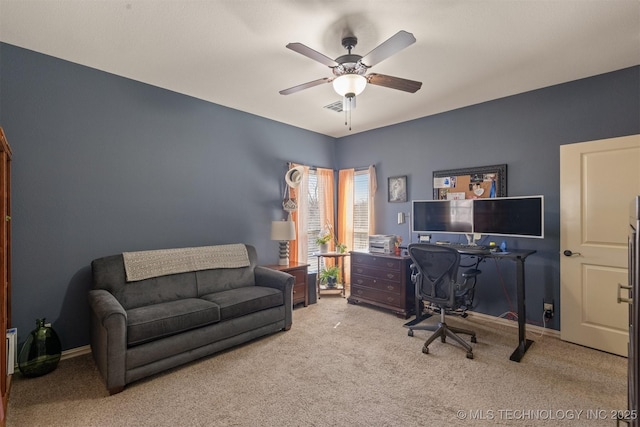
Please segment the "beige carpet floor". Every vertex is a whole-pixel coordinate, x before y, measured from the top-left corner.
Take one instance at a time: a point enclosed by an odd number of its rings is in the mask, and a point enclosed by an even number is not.
[[[293,328],[126,386],[122,393],[109,397],[89,354],[63,360],[55,371],[43,377],[30,379],[15,374],[10,397],[7,426],[419,426],[474,426],[497,425],[520,426],[615,426],[610,411],[626,409],[627,362],[624,358],[567,343],[550,336],[528,335],[535,341],[520,364],[508,359],[517,343],[517,329],[473,318],[453,319],[448,323],[475,329],[479,338],[471,361],[456,344],[436,341],[427,356],[420,351],[428,331],[416,331],[415,337],[408,337],[404,319],[365,305],[350,305],[341,297],[323,297],[318,304],[295,308]]]

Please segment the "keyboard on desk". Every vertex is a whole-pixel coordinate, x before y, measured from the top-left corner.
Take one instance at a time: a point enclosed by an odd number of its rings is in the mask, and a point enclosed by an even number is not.
[[[460,252],[471,254],[489,254],[491,249],[487,246],[481,245],[475,245],[460,243],[447,243],[443,245],[456,249]]]

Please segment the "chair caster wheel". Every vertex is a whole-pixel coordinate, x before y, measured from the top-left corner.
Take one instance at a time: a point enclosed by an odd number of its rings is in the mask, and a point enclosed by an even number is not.
[[[409,337],[413,337],[414,335],[414,333],[412,329],[409,329],[408,331],[408,335]]]
[[[473,359],[474,357],[473,358],[473,354],[472,352],[468,352],[466,355],[467,358],[469,359]]]
[[[442,343],[446,343],[446,336],[442,335],[444,336],[441,336],[441,341]]]
[[[428,347],[424,346],[422,349],[422,352],[425,354],[429,354],[429,350]]]
[[[470,342],[471,341],[473,343],[477,343],[477,341],[476,336],[471,336]]]

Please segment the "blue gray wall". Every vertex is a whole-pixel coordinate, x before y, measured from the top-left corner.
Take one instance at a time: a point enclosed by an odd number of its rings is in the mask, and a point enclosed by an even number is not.
[[[314,165],[339,168],[377,165],[379,186],[376,208],[378,232],[408,236],[407,228],[396,224],[397,211],[410,211],[410,204],[386,203],[386,176],[409,175],[409,199],[431,198],[431,172],[435,170],[508,163],[508,194],[545,194],[547,237],[544,241],[509,241],[510,246],[531,247],[540,251],[527,262],[527,294],[530,311],[541,309],[542,297],[553,297],[559,308],[559,145],[640,132],[639,67],[515,96],[340,139],[334,139],[5,44],[0,44],[0,121],[13,151],[13,324],[19,328],[21,341],[34,326],[35,318],[45,317],[55,325],[65,350],[89,344],[86,295],[90,285],[90,261],[97,257],[129,250],[244,242],[255,245],[263,263],[276,262],[276,244],[268,239],[270,220],[280,218],[285,162],[291,160]],[[499,264],[506,285],[502,292],[496,265],[485,265],[477,299],[478,310],[496,316],[510,309],[504,293],[512,294],[512,266]],[[551,326],[558,329],[558,315]],[[532,316],[532,323],[539,322],[539,316]]]
[[[401,234],[408,243],[409,234],[408,225],[397,225],[397,212],[411,212],[411,203],[387,203],[387,176],[408,175],[408,200],[432,199],[432,174],[434,170],[454,169],[507,163],[508,172],[507,193],[512,196],[541,194],[545,196],[545,239],[504,239],[511,248],[530,248],[538,251],[526,260],[526,292],[529,323],[542,325],[542,298],[555,302],[556,315],[547,326],[559,330],[559,303],[560,297],[559,248],[559,149],[560,145],[640,133],[640,66],[618,71],[476,105],[340,139],[336,147],[339,168],[357,165],[377,164],[378,194],[375,207],[377,232],[387,234]],[[497,316],[516,309],[514,265],[507,260],[497,262],[487,261],[483,264],[476,295],[477,311]],[[440,240],[458,240],[456,235],[439,235]],[[484,242],[503,239],[485,237]]]
[[[277,263],[277,243],[269,240],[270,221],[284,217],[281,204],[287,160],[333,168],[334,139],[99,71],[1,43],[0,48],[0,120],[13,151],[12,214],[13,280],[12,319],[23,341],[38,317],[47,317],[61,337],[64,350],[89,344],[87,294],[90,284],[90,261],[95,258],[124,251],[243,242],[255,245],[262,263]]]

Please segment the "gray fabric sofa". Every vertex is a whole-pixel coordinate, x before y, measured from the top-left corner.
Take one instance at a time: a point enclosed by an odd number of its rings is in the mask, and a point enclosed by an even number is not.
[[[249,266],[237,268],[219,268],[184,272],[128,282],[122,253],[92,260],[93,288],[88,294],[91,313],[91,348],[94,359],[110,394],[121,392],[126,384],[265,335],[290,328],[292,324],[292,289],[294,280],[291,275],[256,265],[257,257],[254,247],[245,244]]]

